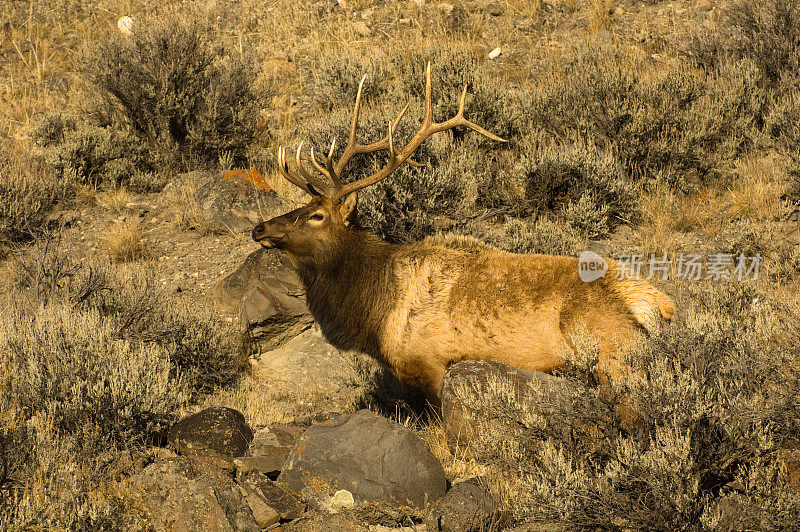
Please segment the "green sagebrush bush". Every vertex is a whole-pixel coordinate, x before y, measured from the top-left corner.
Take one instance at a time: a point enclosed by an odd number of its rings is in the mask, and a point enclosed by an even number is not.
[[[590,146],[577,143],[570,145],[536,150],[524,156],[509,170],[509,179],[521,180],[528,206],[534,213],[559,212],[567,223],[578,231],[590,237],[605,236],[619,224],[630,220],[636,211],[637,192],[616,159]]]
[[[466,117],[507,140],[525,133],[527,120],[523,103],[527,97],[527,92],[516,87],[498,83],[499,71],[482,59],[482,51],[436,44],[430,44],[411,54],[391,52],[365,54],[350,50],[324,56],[322,64],[318,66],[315,81],[315,96],[326,111],[352,107],[361,77],[366,75],[363,94],[366,102],[374,101],[379,107],[398,109],[407,102],[423,102],[425,95],[425,72],[429,62],[431,66],[432,109],[435,120],[442,121],[455,115],[463,89],[467,88]],[[420,120],[422,111],[411,116],[410,120]],[[396,115],[386,115],[386,120],[393,119]]]
[[[520,218],[510,216],[501,224],[491,224],[469,223],[455,230],[455,232],[469,236],[473,236],[499,248],[514,253],[530,253],[567,256],[576,256],[586,249],[586,243],[579,233],[573,228],[568,225],[552,221],[546,218]]]
[[[705,71],[679,60],[653,64],[647,56],[609,46],[576,49],[569,56],[537,61],[531,65],[534,80],[528,110],[532,128],[543,131],[555,139],[587,141],[616,157],[634,181],[647,186],[658,176],[677,188],[687,188],[686,175],[693,174],[703,181],[719,177],[714,170],[721,163],[731,161],[761,139],[761,124],[769,102],[769,90],[762,86],[757,67],[747,60],[727,64],[720,71]]]
[[[754,62],[765,79],[775,83],[785,74],[795,72],[800,64],[800,6],[793,0],[767,0],[756,2],[744,0],[734,0],[722,8],[722,19],[717,30],[702,30],[694,34],[684,47],[686,52],[700,63],[710,67],[717,67],[728,59],[740,59],[745,58]]]
[[[609,386],[598,386],[596,345],[589,339],[577,343],[578,353],[568,358],[567,388],[560,394],[544,388],[535,394],[527,405],[512,404],[524,435],[514,442],[496,439],[490,430],[477,431],[481,438],[469,447],[480,456],[500,456],[493,463],[499,476],[512,479],[515,518],[560,522],[572,529],[633,530],[790,529],[800,517],[800,491],[789,483],[781,458],[783,452],[800,447],[800,378],[796,348],[800,338],[799,315],[750,286],[734,283],[706,284],[696,287],[684,286],[678,300],[682,312],[672,326],[653,335],[628,357],[630,376]],[[636,426],[622,427],[615,406],[622,399],[640,416]],[[473,406],[505,403],[515,392],[500,385],[492,398],[472,397]]]
[[[119,512],[131,510],[116,499],[99,501],[77,494],[100,493],[109,476],[107,470],[124,452],[133,453],[162,438],[176,411],[209,390],[232,383],[246,367],[246,359],[214,314],[175,300],[160,290],[143,269],[118,270],[73,259],[56,238],[40,242],[29,255],[18,257],[13,267],[16,296],[0,326],[0,420],[2,427],[3,498],[0,504],[0,522],[23,528],[95,529],[109,523],[121,528]]]
[[[57,238],[46,238],[36,245],[34,253],[17,261],[15,279],[17,287],[33,305],[69,302],[77,310],[96,311],[115,325],[116,336],[127,341],[157,345],[163,348],[172,368],[172,375],[188,386],[190,393],[201,393],[232,383],[246,366],[246,362],[225,329],[219,326],[219,318],[211,312],[183,302],[167,295],[146,269],[136,268],[114,270],[101,264],[83,263],[70,257]]]
[[[197,164],[214,164],[223,153],[237,161],[244,160],[246,147],[251,140],[260,99],[251,89],[256,75],[254,64],[243,56],[215,45],[210,31],[195,20],[185,22],[150,20],[137,25],[132,35],[117,35],[100,44],[85,60],[83,73],[147,148],[157,167],[175,167],[184,170]]]
[[[506,84],[501,92],[491,65],[478,61],[470,51],[432,46],[409,55],[338,53],[325,58],[318,72],[315,94],[330,114],[323,120],[309,120],[291,133],[322,149],[335,136],[342,145],[350,125],[349,113],[362,73],[366,73],[365,106],[359,138],[365,142],[383,137],[388,123],[409,98],[413,102],[398,132],[398,146],[413,133],[421,115],[426,60],[432,60],[434,116],[441,120],[455,113],[462,86],[469,86],[465,116],[512,141],[500,146],[471,132],[456,131],[445,135],[451,142],[429,140],[419,150],[418,159],[429,167],[422,170],[403,168],[379,185],[362,192],[361,207],[366,225],[392,241],[408,241],[448,228],[453,220],[462,220],[483,208],[507,207],[524,214],[552,213],[592,238],[608,235],[620,222],[636,220],[635,188],[647,188],[657,181],[681,189],[728,178],[718,170],[764,140],[764,122],[773,104],[773,94],[761,84],[758,66],[747,59],[726,62],[708,71],[678,60],[653,65],[650,58],[609,45],[577,48],[565,56],[545,54],[530,64],[529,78]],[[356,179],[379,168],[380,156],[369,156],[351,163],[344,179]],[[786,114],[773,113],[775,128],[787,127],[791,120]]]
[[[0,256],[4,256],[10,245],[38,234],[47,223],[47,217],[56,203],[68,195],[72,183],[59,174],[52,172],[45,164],[26,155],[15,153],[10,146],[0,145]]]
[[[41,150],[43,162],[50,166],[58,177],[69,182],[108,188],[123,185],[135,191],[146,192],[160,190],[166,183],[163,177],[158,177],[149,158],[147,147],[127,129],[111,126],[101,127],[62,113],[54,113],[45,116],[36,124],[31,133],[32,139]]]

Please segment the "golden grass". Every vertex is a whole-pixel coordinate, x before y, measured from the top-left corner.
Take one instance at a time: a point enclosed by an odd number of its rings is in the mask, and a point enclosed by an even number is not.
[[[588,21],[589,28],[593,33],[603,29],[610,31],[612,30],[614,23],[613,12],[614,0],[593,0],[592,4],[589,6]]]
[[[658,188],[654,192],[641,194],[640,203],[642,219],[639,229],[644,251],[660,255],[664,253],[671,255],[681,248],[681,235],[694,231],[712,231],[720,224],[715,218],[719,212],[719,201],[718,194],[711,190],[705,189],[697,193],[685,196],[663,188]]]
[[[143,240],[141,226],[138,220],[128,220],[117,222],[109,228],[107,233],[104,238],[105,253],[112,262],[129,262],[145,258],[147,254]]]
[[[787,184],[785,162],[782,158],[775,155],[768,155],[763,157],[747,158],[737,167],[735,181],[725,195],[731,206],[730,212],[733,218],[737,218],[762,221],[773,220],[779,217],[781,213],[781,196],[786,192]]]
[[[102,192],[97,195],[97,203],[115,213],[120,213],[127,209],[132,199],[132,194],[124,187],[119,187]]]

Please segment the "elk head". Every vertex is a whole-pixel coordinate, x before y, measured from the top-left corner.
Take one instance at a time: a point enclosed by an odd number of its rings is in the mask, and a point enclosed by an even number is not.
[[[307,171],[301,161],[303,142],[299,145],[295,157],[298,174],[290,170],[286,160],[286,150],[281,146],[278,151],[278,161],[280,172],[287,180],[313,197],[309,203],[288,213],[257,225],[252,232],[253,239],[268,248],[277,247],[297,257],[320,256],[333,249],[357,226],[356,209],[356,195],[359,190],[381,181],[406,162],[414,166],[425,166],[410,159],[413,153],[429,136],[459,126],[464,126],[494,140],[507,142],[480,126],[463,118],[466,95],[466,85],[462,93],[457,114],[445,122],[438,123],[433,120],[431,93],[430,63],[427,64],[426,75],[425,114],[420,128],[405,147],[397,151],[392,137],[409,104],[405,106],[395,120],[388,124],[388,132],[382,139],[371,144],[361,144],[355,141],[365,75],[361,80],[356,98],[348,141],[339,160],[334,163],[335,138],[331,146],[324,166],[317,161],[312,146],[310,161],[322,178]],[[371,175],[344,185],[341,180],[342,173],[353,155],[388,151],[388,161],[382,169]]]

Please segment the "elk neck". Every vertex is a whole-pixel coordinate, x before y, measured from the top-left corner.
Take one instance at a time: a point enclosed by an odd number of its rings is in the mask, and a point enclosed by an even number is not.
[[[379,341],[381,324],[384,316],[390,311],[397,289],[392,275],[391,258],[396,247],[363,230],[348,229],[340,234],[337,242],[328,249],[303,257],[294,257],[298,274],[305,288],[307,303],[311,312],[326,338],[332,345],[342,350],[358,350],[383,361]]]

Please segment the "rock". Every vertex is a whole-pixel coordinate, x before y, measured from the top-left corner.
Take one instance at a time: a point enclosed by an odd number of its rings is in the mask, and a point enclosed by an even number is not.
[[[135,22],[135,18],[128,16],[123,16],[118,19],[117,23],[117,27],[120,32],[125,35],[132,35]]]
[[[269,427],[265,427],[258,429],[254,432],[254,437],[250,445],[249,456],[263,456],[271,453],[274,447],[282,447],[291,450],[299,437],[304,432],[305,427],[297,425],[285,424],[274,424]]]
[[[239,489],[229,476],[222,474],[212,474],[199,470],[191,459],[184,457],[176,457],[157,460],[149,465],[131,479],[132,495],[151,516],[149,523],[156,531],[256,531],[261,530],[244,500]]]
[[[372,31],[366,22],[362,20],[354,22],[352,26],[356,33],[362,36],[366,37],[372,35]]]
[[[279,474],[289,454],[290,449],[287,447],[273,447],[262,450],[262,455],[250,457],[241,457],[235,458],[233,462],[238,474],[244,474],[254,470],[260,472],[265,475],[270,476]]]
[[[497,518],[497,511],[492,499],[485,489],[473,481],[464,481],[453,486],[442,499],[433,506],[426,520],[427,529],[431,531],[456,532],[469,532],[493,529],[491,525]]]
[[[327,509],[331,514],[340,513],[346,510],[352,510],[355,506],[355,501],[352,493],[346,490],[337,490],[328,502]]]
[[[230,309],[239,308],[241,317],[249,338],[257,343],[261,349],[273,349],[312,326],[313,319],[306,306],[304,290],[300,281],[284,253],[274,249],[261,248],[251,253],[239,268],[222,280],[215,290],[217,298]]]
[[[281,532],[370,532],[370,529],[365,522],[351,515],[343,514],[316,514],[290,522],[280,528]]]
[[[442,420],[449,442],[454,445],[470,441],[476,451],[485,451],[488,455],[493,453],[492,445],[525,438],[528,431],[528,420],[546,415],[548,410],[571,403],[569,385],[564,379],[540,372],[516,369],[499,362],[488,361],[463,361],[453,365],[444,376],[441,394],[442,408]]]
[[[260,497],[254,492],[249,492],[244,488],[240,486],[241,489],[246,501],[252,512],[254,518],[256,522],[260,527],[265,528],[274,524],[280,521],[280,515]]]
[[[488,58],[491,60],[497,59],[502,53],[502,48],[498,47],[494,49],[488,54]]]
[[[307,427],[293,424],[272,424],[269,429],[270,433],[274,435],[277,440],[279,445],[284,446],[294,446],[297,440],[303,433]]]
[[[200,208],[200,213],[206,223],[221,230],[229,230],[237,232],[249,232],[258,222],[282,214],[290,209],[275,192],[271,190],[257,171],[251,170],[231,170],[220,176],[214,173],[199,171],[195,171],[177,176],[176,181],[180,182],[191,181],[196,184],[195,200]]]
[[[313,506],[321,510],[336,491],[344,489],[351,493],[357,506],[373,501],[422,508],[444,496],[446,485],[443,468],[423,442],[410,430],[395,422],[383,418],[368,410],[362,410],[354,414],[309,427],[299,439],[278,480],[287,483],[290,489],[301,494]]]
[[[176,423],[168,430],[167,437],[169,445],[179,453],[183,455],[195,455],[230,461],[245,454],[252,439],[253,435],[242,414],[235,410],[222,407],[212,407],[185,418]]]
[[[594,40],[597,42],[606,44],[612,42],[613,38],[612,33],[608,30],[604,28],[600,28],[595,32],[594,36]]]
[[[287,520],[296,519],[303,515],[305,511],[305,505],[298,500],[287,488],[267,478],[263,475],[255,471],[253,471],[239,478],[239,484],[243,491],[251,498],[258,499],[258,505],[267,505],[280,519]]]
[[[284,394],[295,399],[298,403],[295,411],[296,419],[317,420],[352,411],[352,405],[364,395],[364,384],[351,364],[337,349],[327,343],[316,327],[303,332],[280,347],[261,354],[253,369],[254,374],[265,384],[269,385],[274,392]]]

